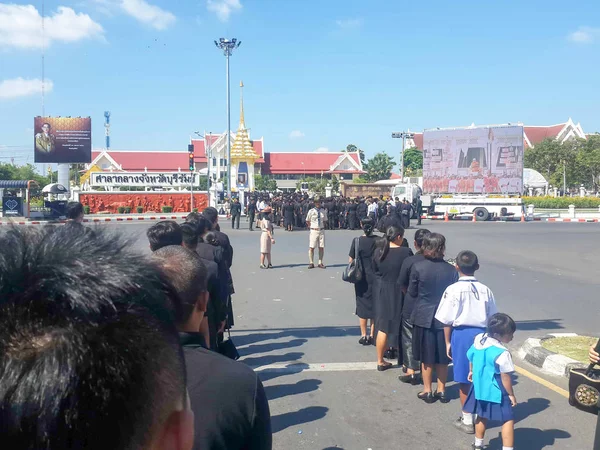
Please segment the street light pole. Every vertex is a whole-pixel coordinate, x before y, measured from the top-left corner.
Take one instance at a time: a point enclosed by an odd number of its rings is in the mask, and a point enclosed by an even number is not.
[[[404,160],[405,146],[405,142],[406,138],[412,139],[414,137],[414,133],[406,132],[393,132],[392,134],[392,138],[401,138],[402,140],[402,148],[400,156],[400,170],[401,182],[404,182]]]
[[[227,186],[227,197],[231,200],[231,145],[230,132],[231,128],[230,123],[230,77],[229,60],[234,50],[242,43],[235,38],[230,39],[220,38],[219,41],[214,41],[217,48],[222,49],[226,58],[226,63],[227,107]]]

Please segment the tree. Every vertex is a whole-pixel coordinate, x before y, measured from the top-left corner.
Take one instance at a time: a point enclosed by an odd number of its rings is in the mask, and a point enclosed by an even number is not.
[[[600,135],[595,135],[593,136],[589,136],[586,142],[585,142],[583,150],[577,154],[578,164],[581,169],[583,178],[587,180],[581,182],[587,185],[594,191],[598,191],[598,179],[600,175]]]
[[[271,177],[267,175],[259,175],[257,174],[254,176],[255,190],[260,191],[274,192],[277,188],[277,184],[276,180]]]
[[[404,151],[404,165],[405,171],[407,175],[412,175],[416,173],[423,168],[423,152],[416,148],[410,148]]]
[[[34,165],[28,164],[21,166],[17,166],[12,164],[0,163],[0,179],[7,180],[35,180],[41,188],[50,183],[49,177],[43,176],[37,172]],[[56,171],[53,178],[56,179]]]
[[[390,178],[392,169],[396,164],[390,156],[382,152],[377,154],[372,158],[364,165],[364,169],[367,173],[365,178],[369,181],[373,182]]]
[[[359,153],[359,157],[362,164],[365,164],[365,155],[364,151],[353,144],[349,144],[343,151],[344,152],[353,153],[357,152]]]
[[[332,175],[331,181],[332,191],[335,192],[339,192],[340,187],[340,183],[336,175]]]

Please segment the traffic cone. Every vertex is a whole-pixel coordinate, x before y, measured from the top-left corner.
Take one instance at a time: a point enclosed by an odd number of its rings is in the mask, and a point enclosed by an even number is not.
[[[522,212],[521,218],[520,222],[526,222],[524,212]]]
[[[449,222],[449,218],[448,213],[449,212],[445,211],[444,220],[444,222]]]
[[[476,222],[477,221],[476,219],[476,215],[477,214],[473,213],[472,220],[472,222]]]

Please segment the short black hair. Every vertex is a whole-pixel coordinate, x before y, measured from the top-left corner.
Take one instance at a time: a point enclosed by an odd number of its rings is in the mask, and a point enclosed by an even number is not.
[[[181,246],[165,246],[153,253],[153,257],[157,262],[174,287],[178,294],[182,305],[181,313],[177,320],[178,324],[184,324],[188,320],[192,313],[200,295],[207,290],[207,271],[206,267],[197,253],[185,248]]]
[[[458,254],[456,259],[456,263],[462,273],[466,275],[474,275],[475,271],[479,269],[479,264],[477,255],[473,252],[468,250],[464,250]]]
[[[153,252],[163,247],[170,245],[182,245],[183,239],[181,228],[175,221],[167,220],[158,222],[150,227],[147,231],[147,237],[149,241],[151,250]]]
[[[419,247],[423,247],[423,241],[426,235],[430,234],[430,230],[422,228],[416,231],[414,236],[414,240]]]
[[[203,235],[206,231],[211,229],[212,225],[206,217],[197,213],[190,213],[186,218],[186,222],[184,223],[189,223],[193,225],[197,228],[197,233],[199,237]]]
[[[12,449],[56,449],[127,450],[147,447],[157,424],[163,423],[174,409],[180,409],[186,398],[185,365],[174,322],[175,313],[180,309],[178,296],[164,274],[147,258],[129,250],[131,244],[118,235],[99,229],[91,237],[83,228],[47,227],[41,229],[11,227],[0,232],[0,397],[1,446]]]
[[[513,334],[516,330],[516,323],[511,317],[506,314],[502,313],[497,313],[488,319],[487,332],[490,335],[504,336],[506,335]]]
[[[182,233],[183,244],[188,248],[192,249],[197,247],[199,240],[198,227],[192,223],[186,222],[180,226]]]
[[[71,220],[75,220],[76,219],[84,214],[84,209],[83,205],[79,202],[69,202],[67,206],[67,218]]]
[[[202,215],[209,220],[211,224],[213,224],[217,222],[218,216],[218,212],[216,208],[212,207],[208,207],[203,210],[203,211]]]
[[[424,237],[423,241],[422,254],[428,259],[434,260],[438,259],[442,259],[444,257],[446,240],[442,234],[438,233],[429,233]]]

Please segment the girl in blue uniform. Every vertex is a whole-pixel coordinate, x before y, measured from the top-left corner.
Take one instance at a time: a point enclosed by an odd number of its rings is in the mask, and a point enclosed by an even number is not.
[[[504,345],[511,341],[516,330],[516,325],[512,318],[505,314],[498,313],[489,318],[487,332],[476,336],[473,346],[467,352],[471,370],[469,376],[472,386],[462,411],[477,415],[475,427],[475,442],[472,449],[482,450],[486,427],[488,420],[503,422],[502,433],[503,450],[514,450],[514,418],[513,407],[517,404],[512,385],[511,373],[515,370],[510,353]]]

